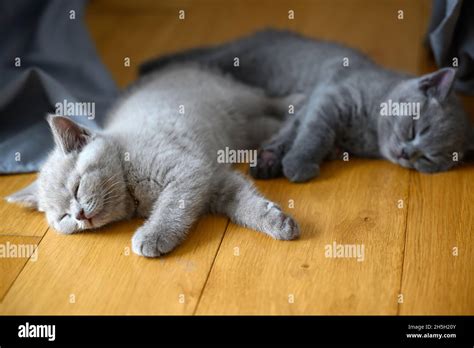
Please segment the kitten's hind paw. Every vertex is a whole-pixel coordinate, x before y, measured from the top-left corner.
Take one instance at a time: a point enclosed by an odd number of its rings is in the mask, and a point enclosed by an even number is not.
[[[282,162],[283,172],[284,176],[292,182],[305,182],[310,180],[318,176],[320,172],[320,168],[318,164],[304,161],[292,156],[285,156]]]
[[[166,238],[161,234],[153,231],[149,231],[149,227],[148,229],[147,226],[142,226],[137,230],[132,238],[132,249],[135,254],[142,256],[154,258],[159,257],[164,254],[169,252],[175,248],[180,242],[174,238],[170,236]]]
[[[281,158],[279,158],[278,154],[271,150],[259,150],[257,158],[257,162],[255,166],[250,168],[250,173],[254,178],[261,179],[266,179],[275,178],[281,176],[282,172],[281,163]]]
[[[275,204],[271,202],[267,202],[267,213],[265,217],[265,232],[272,236],[273,238],[281,240],[292,240],[298,238],[300,233],[299,228],[297,224],[293,219],[293,218],[287,215]]]

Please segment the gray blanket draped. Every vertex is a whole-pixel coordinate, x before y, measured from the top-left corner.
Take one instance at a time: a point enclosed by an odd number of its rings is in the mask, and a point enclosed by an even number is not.
[[[457,63],[457,80],[455,86],[455,90],[470,94],[474,94],[474,1],[470,0],[435,0],[433,3],[433,10],[432,17],[428,33],[428,39],[436,62],[439,67],[448,66],[452,66]]]
[[[45,118],[47,114],[61,111],[79,123],[92,128],[98,127],[110,103],[116,98],[118,90],[113,80],[99,59],[83,22],[85,0],[17,0],[0,2],[0,48],[0,173],[36,172],[54,144]],[[86,103],[94,113],[81,113]]]

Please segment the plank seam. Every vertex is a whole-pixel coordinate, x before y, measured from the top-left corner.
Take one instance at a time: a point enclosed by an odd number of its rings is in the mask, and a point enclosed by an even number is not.
[[[397,295],[403,294],[402,293],[403,279],[405,266],[406,254],[408,235],[408,224],[409,214],[410,198],[410,194],[412,182],[412,176],[414,175],[411,171],[409,174],[409,181],[407,193],[407,199],[405,219],[404,236],[404,243],[402,257],[402,266],[400,280],[399,290]],[[398,316],[400,315],[401,305],[402,304],[397,301],[397,311],[396,315]]]
[[[230,223],[230,219],[227,219],[227,223],[223,233],[217,249],[207,275],[200,294],[197,301],[195,308],[192,314],[192,315],[196,315],[198,308],[209,279],[214,266],[222,244],[224,238],[227,232]]]
[[[47,227],[44,233],[39,235],[31,235],[13,234],[4,234],[0,233],[0,237],[21,237],[36,238],[40,238],[40,239],[45,235],[49,228]]]
[[[9,286],[0,300],[0,303],[3,303],[3,301],[7,296],[10,290],[13,286],[19,277],[30,260],[32,255],[30,255],[30,257],[26,260],[14,279]],[[48,232],[50,229],[50,227],[47,227],[45,232],[44,232],[42,236],[20,236],[23,237],[31,237],[40,238],[35,249],[33,253],[38,249],[45,236]],[[11,237],[18,237],[15,235]]]

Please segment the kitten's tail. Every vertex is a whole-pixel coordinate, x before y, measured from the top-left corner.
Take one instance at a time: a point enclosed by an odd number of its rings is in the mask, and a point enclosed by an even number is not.
[[[253,50],[256,46],[264,44],[274,40],[278,40],[284,35],[298,35],[289,31],[274,29],[264,29],[247,36],[221,44],[213,46],[208,46],[186,50],[181,52],[168,54],[148,61],[142,64],[139,68],[139,72],[140,76],[144,75],[172,64],[195,62],[207,67],[217,68],[224,72],[234,70],[234,58],[239,56],[243,53]]]
[[[142,76],[163,68],[169,65],[174,64],[190,62],[196,62],[208,66],[206,65],[212,66],[212,63],[215,59],[215,55],[220,50],[218,46],[213,47],[209,46],[207,47],[195,48],[181,52],[165,55],[148,61],[140,65],[139,70],[139,75]]]

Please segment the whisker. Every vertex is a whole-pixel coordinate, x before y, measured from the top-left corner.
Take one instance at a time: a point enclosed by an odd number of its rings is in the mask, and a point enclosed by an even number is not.
[[[103,183],[104,184],[105,184],[113,179],[114,179],[119,175],[122,173],[114,173],[114,174],[106,179]]]
[[[106,193],[111,192],[119,187],[116,188],[114,185],[114,187],[108,188],[106,191]]]
[[[115,200],[115,199],[120,197],[122,195],[114,195],[116,196],[107,197],[107,198],[103,200],[103,204],[104,204],[111,201]]]
[[[114,192],[113,194],[109,194],[109,195],[103,197],[103,200],[113,197],[117,197],[121,196],[121,193],[119,192]]]
[[[105,192],[107,193],[111,191],[119,184],[121,183],[118,181],[116,182],[115,182],[106,189]]]
[[[106,180],[102,182],[100,187],[102,188],[112,181],[113,182],[120,174],[121,173],[116,173],[114,174],[106,179]],[[118,179],[117,182],[119,182]]]
[[[113,194],[121,193],[120,192],[119,188],[118,187],[117,189],[113,190],[110,191],[103,195],[103,198],[105,198]]]

